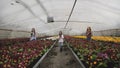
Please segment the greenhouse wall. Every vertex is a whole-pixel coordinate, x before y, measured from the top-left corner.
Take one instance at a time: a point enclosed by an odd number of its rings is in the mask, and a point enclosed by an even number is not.
[[[99,36],[120,36],[120,29],[112,29],[108,30],[96,31],[93,32],[93,35],[97,36],[101,35]]]
[[[30,36],[30,32],[28,31],[17,31],[16,29],[16,31],[4,29],[0,29],[0,39],[9,38],[26,38],[24,37],[29,38]],[[41,36],[41,35],[37,33],[36,37],[37,35],[37,37],[40,36]]]
[[[11,32],[11,30],[2,30],[1,28],[0,33],[0,39],[7,38],[10,36]]]
[[[12,31],[10,37],[11,38],[17,38],[26,37],[30,37],[30,32],[24,32],[16,31]]]
[[[104,30],[98,31],[93,31],[93,36],[115,36],[120,37],[120,29],[112,29],[108,30]],[[85,33],[80,34],[83,35],[85,35]]]

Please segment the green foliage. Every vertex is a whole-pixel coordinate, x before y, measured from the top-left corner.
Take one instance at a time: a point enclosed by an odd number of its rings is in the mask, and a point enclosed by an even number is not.
[[[23,50],[23,48],[18,49],[19,52],[22,52]]]
[[[97,56],[98,55],[92,54],[92,60],[96,60]]]
[[[107,64],[102,62],[98,64],[97,68],[107,68]]]

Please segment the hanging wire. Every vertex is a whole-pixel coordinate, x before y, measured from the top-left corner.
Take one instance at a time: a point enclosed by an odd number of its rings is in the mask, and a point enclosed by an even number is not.
[[[67,25],[73,12],[74,8],[76,4],[77,0],[75,0],[71,11],[67,21],[64,27],[65,29]]]

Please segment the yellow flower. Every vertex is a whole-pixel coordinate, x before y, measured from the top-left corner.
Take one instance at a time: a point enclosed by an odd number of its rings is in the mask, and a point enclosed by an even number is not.
[[[117,43],[120,42],[120,37],[116,37],[106,36],[93,36],[92,39],[97,40],[106,41],[110,42],[109,41]],[[85,36],[72,36],[76,38],[81,38],[85,39],[87,37]]]
[[[90,60],[91,59],[94,57],[90,56]]]

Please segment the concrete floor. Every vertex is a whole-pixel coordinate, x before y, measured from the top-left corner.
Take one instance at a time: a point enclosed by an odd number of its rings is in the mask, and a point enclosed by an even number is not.
[[[60,48],[56,45],[55,45],[45,58],[43,60],[40,64],[38,68],[83,68],[81,66],[72,53],[67,46],[64,47],[62,51],[63,52],[60,52]]]

